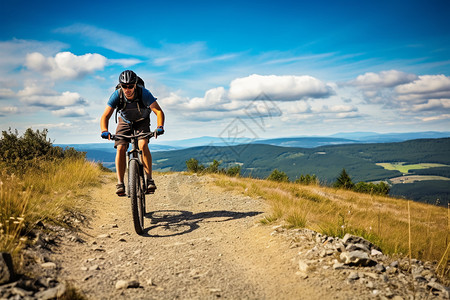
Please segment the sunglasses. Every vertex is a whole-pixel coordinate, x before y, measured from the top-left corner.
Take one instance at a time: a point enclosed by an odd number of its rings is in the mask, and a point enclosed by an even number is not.
[[[121,87],[124,89],[132,89],[136,86],[133,84],[128,85],[122,84],[121,84]]]

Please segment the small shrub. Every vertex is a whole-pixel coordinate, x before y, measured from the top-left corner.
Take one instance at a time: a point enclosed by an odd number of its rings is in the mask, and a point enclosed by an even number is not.
[[[207,167],[206,166],[205,172],[208,173],[219,173],[219,168],[220,162],[218,162],[218,161],[214,159],[212,163]]]
[[[190,172],[197,173],[203,171],[204,167],[203,165],[199,165],[199,161],[194,158],[192,158],[187,161],[186,162],[187,170]]]
[[[296,183],[308,185],[311,184],[318,184],[318,179],[316,175],[312,175],[308,174],[305,175],[301,174],[300,178],[296,179],[295,182]]]
[[[362,182],[358,182],[353,188],[354,191],[362,193],[376,194],[381,195],[386,195],[388,194],[390,189],[389,185],[383,182],[378,183],[378,184]]]
[[[240,165],[236,165],[236,166],[231,167],[226,170],[226,174],[229,176],[234,177],[239,176],[241,171],[241,167]]]
[[[289,180],[289,178],[285,172],[280,171],[276,169],[274,169],[270,175],[266,178],[269,180],[281,182],[288,182]]]

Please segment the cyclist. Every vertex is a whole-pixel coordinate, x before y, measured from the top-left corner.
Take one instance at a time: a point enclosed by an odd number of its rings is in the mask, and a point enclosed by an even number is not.
[[[137,133],[141,133],[150,132],[150,114],[152,110],[157,115],[157,123],[156,136],[164,133],[164,122],[165,118],[164,113],[151,92],[138,83],[140,79],[132,70],[124,70],[119,77],[119,82],[120,86],[110,97],[106,107],[101,117],[100,123],[101,131],[101,137],[105,139],[110,139],[111,135],[108,129],[109,120],[115,109],[118,109],[120,115],[116,130],[116,134],[129,135],[133,134],[132,122]],[[126,167],[126,152],[131,141],[128,139],[121,139],[115,141],[114,147],[117,149],[115,162],[118,181],[116,188],[116,194],[120,196],[125,196],[124,176]],[[143,138],[138,141],[138,148],[142,150],[142,158],[144,167],[147,177],[147,192],[154,192],[156,188],[155,182],[152,178],[152,159],[148,144],[148,138]]]

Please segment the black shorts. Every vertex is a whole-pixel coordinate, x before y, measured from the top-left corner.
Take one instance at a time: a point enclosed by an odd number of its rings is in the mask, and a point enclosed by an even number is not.
[[[129,124],[124,121],[119,116],[118,121],[118,125],[116,129],[116,134],[128,135],[132,135],[133,133],[133,129],[130,124]],[[134,122],[133,126],[136,131],[137,134],[142,133],[146,133],[150,132],[150,118],[147,118],[143,120],[138,122]],[[128,144],[132,141],[129,139],[121,139],[119,140],[115,140],[115,144],[114,146],[116,149],[118,145],[126,145],[128,148]],[[141,139],[145,139],[143,138],[138,138]],[[148,138],[144,138],[147,139],[148,141]]]

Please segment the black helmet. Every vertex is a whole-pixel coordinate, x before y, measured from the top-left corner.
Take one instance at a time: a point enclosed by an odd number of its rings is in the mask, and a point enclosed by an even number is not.
[[[137,74],[130,70],[126,70],[122,72],[119,77],[119,83],[122,84],[132,84],[136,83],[137,79]]]

